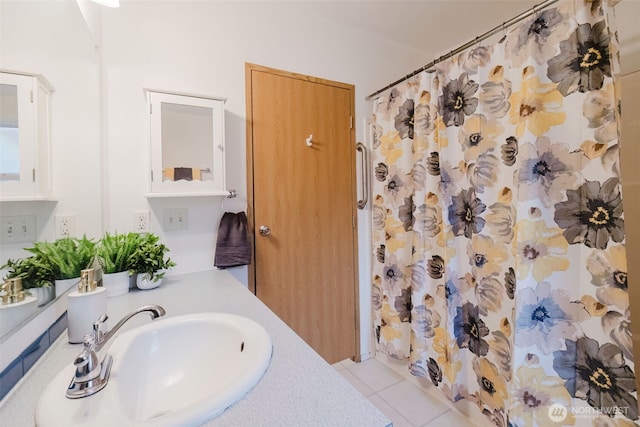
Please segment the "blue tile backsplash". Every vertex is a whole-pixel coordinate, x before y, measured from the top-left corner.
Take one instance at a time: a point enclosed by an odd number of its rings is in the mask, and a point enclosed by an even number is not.
[[[58,337],[63,333],[67,326],[67,317],[66,312],[39,337],[20,354],[11,364],[0,373],[0,400],[4,398],[7,394],[28,371]]]

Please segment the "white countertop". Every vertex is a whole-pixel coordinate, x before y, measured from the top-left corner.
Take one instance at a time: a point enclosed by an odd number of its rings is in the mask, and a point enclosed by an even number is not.
[[[273,340],[273,354],[270,366],[262,379],[248,395],[219,416],[207,422],[204,426],[256,427],[261,426],[317,426],[380,427],[390,425],[390,421],[262,303],[230,274],[221,269],[165,277],[164,285],[154,290],[136,291],[108,300],[109,327],[126,314],[143,305],[158,304],[166,309],[167,317],[198,312],[224,312],[237,314],[253,319],[265,327]],[[66,331],[60,337],[0,404],[0,425],[14,427],[33,426],[35,405],[43,389],[62,368],[70,364],[81,349],[81,345],[68,344]],[[148,316],[135,316],[122,330],[129,329],[149,322]]]

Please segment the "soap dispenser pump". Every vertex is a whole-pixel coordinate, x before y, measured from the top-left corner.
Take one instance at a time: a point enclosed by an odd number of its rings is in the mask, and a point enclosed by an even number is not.
[[[107,293],[105,287],[98,287],[95,278],[95,271],[92,269],[86,269],[81,271],[81,278],[76,291],[71,292],[68,296],[68,305],[67,309],[68,323],[68,339],[70,343],[82,343],[85,335],[91,334],[94,321],[107,313]]]

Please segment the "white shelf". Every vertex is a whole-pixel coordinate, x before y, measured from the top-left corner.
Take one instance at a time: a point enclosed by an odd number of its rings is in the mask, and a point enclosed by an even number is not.
[[[212,191],[210,192],[196,192],[162,193],[146,193],[145,197],[149,199],[158,198],[173,198],[196,197],[214,197],[227,196],[230,194],[229,191]]]
[[[6,195],[0,196],[0,202],[4,203],[5,202],[43,202],[41,201],[48,202],[58,202],[58,199],[56,197],[49,195],[39,195]]]

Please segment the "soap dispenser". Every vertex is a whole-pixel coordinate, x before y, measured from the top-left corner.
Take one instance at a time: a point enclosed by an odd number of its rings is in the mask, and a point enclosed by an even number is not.
[[[3,294],[2,299],[2,304],[12,304],[24,301],[25,299],[25,293],[22,287],[22,279],[18,277],[9,279],[3,284],[1,289]]]
[[[98,287],[95,278],[95,273],[93,269],[86,269],[81,271],[81,278],[76,291],[71,292],[68,296],[68,305],[67,309],[68,323],[68,339],[70,343],[82,343],[85,335],[92,333],[93,323],[107,312],[107,290],[103,287]]]

